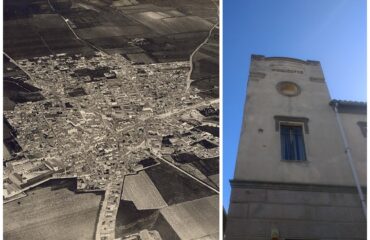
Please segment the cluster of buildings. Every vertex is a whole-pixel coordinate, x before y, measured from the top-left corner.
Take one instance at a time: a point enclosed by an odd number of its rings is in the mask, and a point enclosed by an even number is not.
[[[51,178],[53,175],[64,171],[65,167],[64,167],[63,163],[55,159],[45,158],[47,159],[24,159],[17,161],[9,162],[4,170],[4,177],[3,181],[4,185],[4,191],[3,195],[6,200],[16,199],[19,194],[23,196],[22,192]]]
[[[122,191],[123,181],[113,182],[109,183],[106,189],[105,196],[99,216],[95,239],[108,240],[115,239],[116,216],[120,202]]]
[[[124,238],[123,240],[160,240],[162,239],[158,232],[158,231],[155,230],[149,231],[146,229],[139,232],[140,233],[132,234]]]
[[[17,130],[17,141],[23,150],[16,154],[6,163],[4,182],[5,194],[15,194],[14,189],[21,190],[26,186],[46,179],[51,176],[77,176],[77,191],[104,191],[109,183],[122,180],[126,174],[136,172],[143,168],[141,161],[151,156],[166,156],[173,161],[171,154],[182,152],[191,152],[201,158],[208,158],[218,156],[218,135],[201,130],[203,125],[219,129],[214,117],[202,113],[207,108],[218,109],[218,101],[201,99],[195,92],[186,92],[186,78],[189,68],[189,62],[179,62],[143,65],[134,65],[120,55],[107,55],[96,52],[95,56],[85,57],[78,55],[71,56],[62,54],[27,59],[18,61],[18,65],[31,76],[27,83],[41,89],[45,100],[17,104],[14,110],[4,112],[4,116],[12,127]],[[173,136],[169,139],[170,144],[163,144],[167,136]]]

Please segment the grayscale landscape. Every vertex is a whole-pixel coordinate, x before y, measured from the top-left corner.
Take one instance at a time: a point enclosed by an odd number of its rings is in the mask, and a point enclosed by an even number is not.
[[[5,0],[4,4],[3,103],[3,163],[4,239],[14,240],[71,239],[123,239],[127,240],[192,239],[219,239],[219,32],[218,1],[202,0]]]

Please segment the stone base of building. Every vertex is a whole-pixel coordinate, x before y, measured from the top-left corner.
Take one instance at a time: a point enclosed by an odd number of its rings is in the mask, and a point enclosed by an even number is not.
[[[279,239],[284,240],[310,240],[349,239],[353,240],[358,239],[366,239],[366,221],[357,192],[355,187],[328,186],[296,184],[285,184],[241,181],[231,180],[232,188],[231,201],[227,218],[226,233],[225,231],[226,240],[263,240],[270,239],[273,232],[279,234]]]

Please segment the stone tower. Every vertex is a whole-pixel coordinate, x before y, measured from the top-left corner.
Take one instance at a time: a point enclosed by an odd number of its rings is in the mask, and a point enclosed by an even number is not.
[[[366,239],[366,221],[359,196],[346,153],[336,116],[323,73],[320,62],[281,57],[266,57],[252,54],[244,114],[234,178],[231,182],[232,191],[226,230],[226,240],[252,239]],[[353,159],[355,173],[362,188],[366,189],[366,103],[343,101],[335,101]]]

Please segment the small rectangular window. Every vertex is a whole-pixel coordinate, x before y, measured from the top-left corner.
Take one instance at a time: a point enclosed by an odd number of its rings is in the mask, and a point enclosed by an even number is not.
[[[306,160],[305,146],[304,144],[303,131],[302,126],[286,125],[281,125],[280,127],[281,145],[281,150],[282,160],[297,160],[302,161]]]

